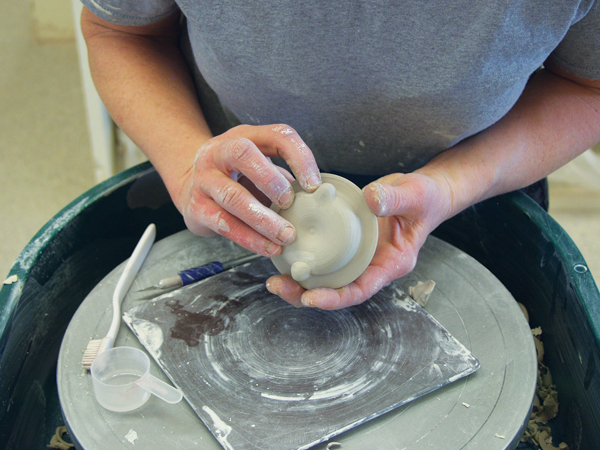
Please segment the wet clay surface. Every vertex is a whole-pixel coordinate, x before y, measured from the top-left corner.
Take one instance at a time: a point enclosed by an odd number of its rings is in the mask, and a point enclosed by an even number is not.
[[[184,340],[189,347],[198,346],[201,338],[205,335],[213,336],[218,334],[224,330],[226,320],[230,314],[234,314],[240,309],[241,303],[233,301],[224,310],[215,316],[203,311],[198,312],[188,311],[180,304],[178,300],[170,300],[164,303],[170,310],[173,315],[177,318],[174,326],[170,328],[171,334],[171,338]],[[224,302],[229,300],[228,297],[215,295],[213,298]]]
[[[268,293],[264,286],[267,277],[277,272],[268,259],[260,259],[250,264],[183,288],[136,307],[126,313],[125,320],[141,342],[177,387],[183,391],[187,401],[223,447],[237,449],[288,449],[307,448],[477,370],[479,364],[473,355],[395,285],[391,284],[365,304],[338,311],[327,311],[294,307]]]

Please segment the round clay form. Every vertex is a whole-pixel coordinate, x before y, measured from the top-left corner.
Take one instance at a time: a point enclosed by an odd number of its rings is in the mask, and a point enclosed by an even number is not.
[[[337,288],[347,285],[360,276],[372,260],[376,248],[378,236],[377,218],[370,210],[360,189],[350,181],[337,175],[323,173],[321,186],[312,194],[303,190],[297,181],[291,183],[295,193],[294,203],[287,209],[281,209],[275,205],[270,207],[296,227],[296,238],[294,242],[284,247],[282,253],[272,259],[275,266],[281,273],[289,275],[303,287],[309,289],[322,287]]]

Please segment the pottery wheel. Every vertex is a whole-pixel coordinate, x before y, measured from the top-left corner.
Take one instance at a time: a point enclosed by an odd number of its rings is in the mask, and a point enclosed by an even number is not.
[[[183,288],[131,309],[123,315],[125,321],[171,380],[184,394],[186,400],[224,448],[239,450],[293,450],[309,448],[325,440],[472,373],[480,367],[477,359],[418,305],[394,285],[388,285],[366,303],[337,311],[297,308],[269,293],[264,286],[264,280],[277,273],[269,259],[262,259]]]
[[[535,354],[530,332],[520,310],[510,295],[490,273],[462,252],[431,237],[423,249],[415,271],[397,282],[397,287],[405,292],[418,281],[433,279],[438,283],[426,309],[482,362],[479,371],[379,417],[335,438],[345,449],[382,448],[430,448],[443,443],[444,448],[512,448],[517,444],[514,440],[527,420],[535,386]],[[110,298],[123,264],[108,275],[88,296],[75,315],[65,335],[58,363],[58,383],[60,400],[67,423],[80,448],[161,448],[166,447],[220,449],[219,444],[187,404],[169,405],[153,398],[139,410],[124,414],[108,412],[95,403],[90,378],[80,370],[81,354],[89,339],[102,336],[109,327],[111,313]],[[202,239],[183,232],[156,243],[130,292],[146,286],[177,271],[215,259],[226,260],[241,256],[245,251],[220,238]],[[142,346],[125,325],[119,333],[116,345]],[[139,293],[127,295],[123,307],[126,311],[145,302]],[[196,337],[181,322],[181,342],[194,347]],[[231,347],[243,351],[259,351],[251,341],[241,341]],[[288,362],[293,373],[293,349],[274,356]],[[267,311],[256,311],[265,317],[262,326],[272,325]],[[328,337],[325,326],[322,334],[313,336],[315,343]],[[175,316],[180,309],[174,300],[168,307]],[[321,312],[306,309],[307,317],[318,318]],[[161,370],[154,364],[152,373],[167,380]],[[228,429],[228,420],[222,420],[223,431]],[[255,280],[243,289],[255,289]],[[236,377],[234,370],[222,376]],[[277,308],[290,307],[279,302]],[[326,448],[325,442],[314,448]],[[279,348],[276,341],[271,348]],[[235,404],[235,394],[230,400]],[[293,331],[295,324],[288,324]]]

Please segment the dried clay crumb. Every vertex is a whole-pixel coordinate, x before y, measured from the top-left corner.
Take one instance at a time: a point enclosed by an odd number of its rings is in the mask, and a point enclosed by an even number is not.
[[[69,450],[74,448],[74,444],[68,442],[63,439],[63,436],[68,434],[68,431],[65,425],[57,428],[54,436],[52,436],[50,444],[45,447],[50,449],[63,450]]]
[[[469,406],[471,405],[465,402],[461,402],[463,403],[461,404],[467,408],[471,407]]]
[[[558,393],[556,387],[553,383],[552,376],[549,369],[543,362],[545,350],[541,339],[542,331],[541,327],[537,327],[532,329],[538,360],[538,371],[537,384],[531,416],[526,429],[521,439],[521,442],[530,442],[543,450],[569,450],[567,443],[561,442],[558,447],[553,445],[551,431],[550,427],[544,425],[557,416],[558,412]]]
[[[535,424],[528,427],[527,432],[530,432],[530,427],[534,429],[534,433],[530,438],[533,444],[539,447],[543,450],[568,450],[569,448],[567,444],[563,442],[560,443],[558,447],[553,445],[552,440],[551,431],[549,427],[541,426]]]
[[[497,433],[495,433],[495,437],[502,439],[505,439],[505,436],[503,435],[501,435]]]
[[[436,284],[434,280],[430,280],[426,282],[419,281],[415,286],[409,286],[409,294],[412,299],[418,304],[423,307],[425,307],[434,289]]]
[[[3,283],[5,285],[9,285],[14,283],[18,281],[18,276],[15,274],[5,279]]]
[[[125,437],[132,445],[135,445],[135,440],[139,439],[138,438],[138,434],[132,429],[131,428]]]
[[[331,442],[327,444],[326,450],[331,450],[337,448],[341,448],[342,446],[342,444],[337,442]]]

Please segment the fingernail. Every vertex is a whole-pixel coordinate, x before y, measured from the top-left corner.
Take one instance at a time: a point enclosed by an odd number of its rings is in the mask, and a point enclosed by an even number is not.
[[[313,174],[307,179],[306,184],[306,189],[309,191],[313,191],[317,189],[321,184],[321,179],[319,175],[317,174]]]
[[[266,253],[270,256],[275,256],[280,252],[281,248],[280,246],[276,244],[271,242],[272,243],[269,243],[266,249]]]
[[[386,211],[387,194],[383,186],[377,182],[372,185],[373,197],[375,201],[379,207],[379,215],[384,215]]]
[[[308,295],[304,294],[301,297],[301,302],[304,306],[309,307],[314,307],[314,305]]]
[[[294,191],[292,187],[290,186],[282,193],[278,199],[278,202],[281,208],[285,209],[289,207],[293,203],[294,197]]]
[[[277,295],[277,293],[269,280],[267,280],[266,285],[266,289],[272,294]]]
[[[292,226],[287,226],[277,235],[277,239],[283,244],[281,245],[286,245],[290,243],[294,240],[295,236],[295,230]]]

